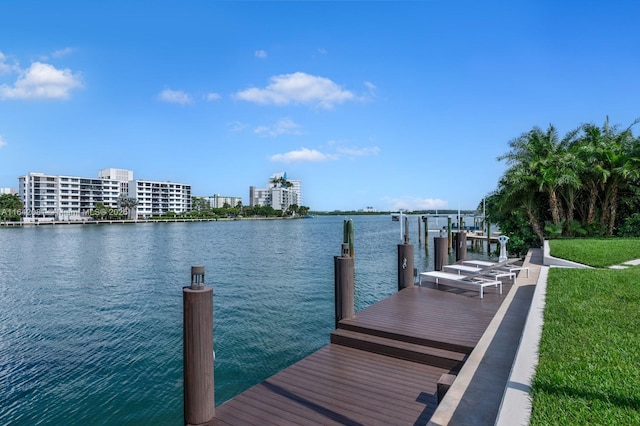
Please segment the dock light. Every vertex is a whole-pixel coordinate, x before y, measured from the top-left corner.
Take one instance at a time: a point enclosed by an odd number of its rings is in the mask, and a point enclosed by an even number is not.
[[[196,266],[191,266],[191,289],[195,290],[204,289],[204,283],[205,267],[200,265]]]

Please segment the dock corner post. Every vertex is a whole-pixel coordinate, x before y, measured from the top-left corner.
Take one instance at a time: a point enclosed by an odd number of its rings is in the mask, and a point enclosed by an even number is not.
[[[491,227],[490,223],[487,223],[487,255],[490,255],[491,253]]]
[[[191,266],[191,285],[183,288],[183,367],[184,389],[184,425],[202,425],[209,424],[215,417],[214,382],[213,319],[213,288],[204,285],[204,266]]]
[[[408,287],[413,287],[415,282],[414,273],[414,245],[406,243],[398,245],[398,291]]]
[[[340,320],[353,318],[355,315],[355,306],[354,267],[354,258],[350,255],[349,244],[345,242],[342,245],[342,255],[334,257],[335,309],[335,327],[337,328]]]
[[[422,241],[421,228],[421,219],[419,216],[418,219],[418,242],[420,243]],[[423,220],[424,220],[424,216],[422,219]]]

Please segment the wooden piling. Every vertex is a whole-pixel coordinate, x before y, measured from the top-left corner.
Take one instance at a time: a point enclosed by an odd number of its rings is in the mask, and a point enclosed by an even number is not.
[[[466,232],[459,230],[456,235],[456,261],[458,262],[466,259],[467,245],[467,237]]]
[[[398,244],[398,291],[402,290],[402,289],[414,286],[414,248],[412,244],[405,243],[405,244]]]
[[[418,219],[418,241],[420,244],[422,240],[421,235],[421,220],[424,221],[424,215],[421,219],[421,217],[416,218]]]
[[[448,217],[447,220],[447,226],[448,246],[448,254],[451,254],[452,248],[452,221],[451,217]]]
[[[490,223],[487,222],[487,255],[490,255],[491,251],[491,242],[490,238],[491,234],[491,227]]]
[[[443,271],[443,266],[448,264],[448,256],[447,249],[448,237],[434,237],[434,271]]]
[[[215,416],[214,389],[213,317],[213,289],[204,285],[204,266],[192,266],[191,271],[192,279],[190,287],[183,287],[183,365],[184,387],[184,425],[205,425],[210,423]]]
[[[423,216],[424,220],[424,236],[425,252],[428,248],[428,233],[429,229],[428,224],[428,216],[424,215],[426,216]]]
[[[340,320],[345,319],[352,319],[355,315],[355,299],[354,295],[355,291],[354,284],[354,258],[349,255],[348,243],[342,243],[342,255],[334,257],[334,276],[335,298],[335,325],[337,329]]]

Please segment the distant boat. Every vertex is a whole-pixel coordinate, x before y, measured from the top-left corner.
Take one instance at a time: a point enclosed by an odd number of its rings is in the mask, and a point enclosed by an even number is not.
[[[306,215],[304,216],[303,217],[303,218],[308,219],[312,219],[316,216],[312,215]]]
[[[392,220],[393,221],[399,221],[399,215],[393,215],[391,216]]]

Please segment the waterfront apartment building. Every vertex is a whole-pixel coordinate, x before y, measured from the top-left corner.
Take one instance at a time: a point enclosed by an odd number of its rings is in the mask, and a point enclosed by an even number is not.
[[[117,201],[120,194],[120,184],[117,180],[71,176],[65,176],[47,175],[43,173],[31,173],[19,177],[18,193],[23,203],[23,216],[25,221],[44,220],[80,220],[88,218],[91,210],[95,208],[98,202],[109,208],[117,208]]]
[[[120,192],[124,194],[128,194],[128,182],[133,181],[133,171],[124,169],[108,168],[100,170],[98,174],[99,178],[106,179],[116,180],[120,182]]]
[[[227,203],[231,207],[235,207],[242,202],[241,197],[222,196],[219,194],[214,194],[213,196],[205,197],[211,209],[212,208],[223,208]]]
[[[301,180],[288,180],[285,172],[272,175],[266,188],[257,188],[254,186],[250,186],[249,193],[250,207],[270,205],[274,210],[280,210],[284,211],[294,204],[300,206],[302,201],[301,184]],[[285,185],[282,181],[288,182],[289,186]]]
[[[101,203],[108,208],[119,209],[118,199],[123,194],[136,199],[138,204],[127,216],[131,218],[147,218],[166,214],[171,211],[179,214],[191,211],[191,186],[179,183],[142,180],[134,180],[132,171],[121,169],[102,169],[98,178],[47,175],[43,173],[30,173],[19,177],[18,193],[24,205],[22,215],[25,221],[46,220],[86,220],[90,218],[90,213]]]
[[[173,212],[179,214],[191,211],[191,186],[184,184],[172,182],[165,182],[142,180],[133,180],[128,183],[128,197],[136,199],[138,203],[136,207],[135,217],[144,219],[153,216],[165,215],[169,212]]]
[[[17,189],[13,188],[4,187],[0,188],[0,195],[6,194],[13,195],[11,194],[16,194],[18,193]]]

